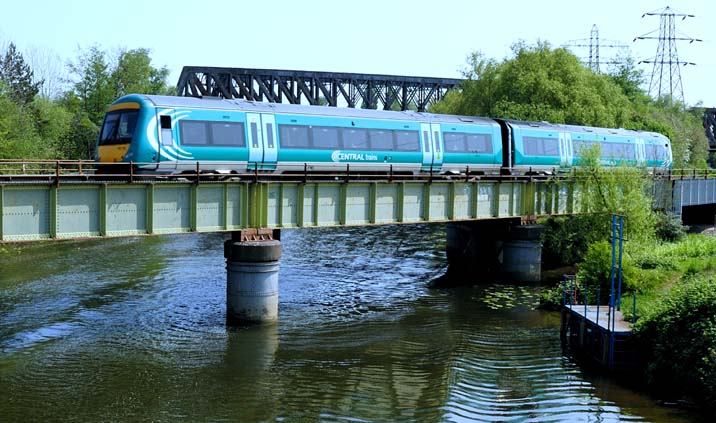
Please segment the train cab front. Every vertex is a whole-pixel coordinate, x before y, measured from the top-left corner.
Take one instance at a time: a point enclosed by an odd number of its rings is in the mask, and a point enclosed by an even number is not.
[[[97,168],[99,173],[114,174],[127,173],[129,169],[129,162],[131,162],[131,148],[140,112],[140,106],[138,102],[128,101],[130,102],[116,102],[108,109],[99,135],[97,147]]]

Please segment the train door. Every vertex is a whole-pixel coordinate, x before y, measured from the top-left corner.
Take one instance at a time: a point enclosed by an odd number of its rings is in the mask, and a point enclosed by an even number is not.
[[[574,152],[573,142],[571,137],[571,133],[564,133],[565,137],[564,144],[566,154],[566,166],[569,167],[573,166]]]
[[[161,112],[158,108],[157,113],[157,118],[159,122],[159,137],[160,143],[156,158],[157,162],[157,169],[166,170],[170,169],[172,170],[177,168],[177,160],[169,161],[164,157],[165,162],[162,164],[162,151],[166,151],[168,150],[174,153],[174,149],[176,144],[176,139],[177,139],[174,126],[178,126],[178,121],[172,122],[172,118],[175,114],[174,109],[162,109]],[[170,154],[169,156],[173,156],[176,154]]]
[[[497,121],[500,126],[500,136],[502,143],[502,166],[501,173],[507,174],[511,174],[514,161],[514,130],[508,122],[498,119]]]
[[[422,171],[431,171],[433,164],[433,157],[432,144],[433,144],[430,124],[422,123],[421,126],[421,135],[423,159],[422,160]]]
[[[278,150],[276,140],[277,140],[275,119],[273,115],[267,114],[247,113],[249,155],[248,162],[248,170],[274,170],[276,167]]]
[[[249,149],[248,166],[249,171],[262,168],[264,156],[263,147],[263,140],[260,115],[255,113],[247,113],[248,136],[247,141]]]
[[[441,132],[439,124],[431,124],[432,139],[433,151],[433,170],[440,170],[443,162],[443,158]]]
[[[275,120],[274,115],[268,114],[261,114],[262,129],[263,135],[263,166],[258,167],[261,169],[268,170],[275,170],[277,163],[278,148],[276,143],[277,137]]]
[[[572,166],[573,154],[573,149],[571,135],[570,133],[559,133],[560,151],[560,167],[567,168]]]
[[[637,165],[643,166],[646,162],[646,153],[645,142],[643,138],[636,138],[635,148],[635,152]]]

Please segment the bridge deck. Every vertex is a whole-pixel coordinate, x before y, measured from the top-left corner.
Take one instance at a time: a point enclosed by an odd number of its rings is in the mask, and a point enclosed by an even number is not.
[[[16,241],[177,233],[233,231],[248,228],[287,228],[431,222],[504,218],[572,213],[575,206],[572,184],[541,180],[425,180],[404,181],[314,181],[310,182],[284,181],[242,181],[212,182],[205,181],[145,182],[110,182],[92,181],[55,184],[46,182],[0,183],[0,241]]]

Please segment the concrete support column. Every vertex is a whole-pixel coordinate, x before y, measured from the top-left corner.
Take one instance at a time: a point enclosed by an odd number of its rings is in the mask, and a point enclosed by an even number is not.
[[[537,225],[520,225],[519,219],[500,219],[485,221],[448,223],[446,228],[448,269],[446,274],[430,283],[430,287],[444,287],[489,282],[499,279],[516,282],[539,281],[541,274],[541,245],[540,241],[541,227]]]
[[[541,256],[542,246],[540,238],[543,230],[542,225],[522,225],[512,227],[509,234],[509,239],[505,241],[502,248],[501,273],[505,279],[518,282],[538,282],[541,278]]]
[[[225,241],[224,248],[224,254],[227,261],[227,324],[231,325],[247,323],[266,323],[275,322],[278,318],[278,280],[279,260],[282,252],[280,240],[244,241],[233,239]]]

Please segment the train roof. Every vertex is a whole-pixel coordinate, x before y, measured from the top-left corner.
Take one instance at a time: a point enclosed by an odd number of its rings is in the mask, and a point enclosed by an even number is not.
[[[521,128],[534,128],[546,130],[551,130],[568,131],[573,133],[604,134],[631,137],[642,137],[646,135],[666,138],[661,134],[649,131],[634,130],[621,128],[618,129],[597,127],[583,126],[564,124],[555,124],[543,121],[539,122],[524,121],[508,119],[498,119],[510,124],[511,126]]]
[[[479,117],[447,115],[442,115],[423,112],[409,111],[392,111],[322,106],[313,106],[260,102],[256,102],[238,99],[198,98],[192,97],[145,95],[130,94],[117,100],[116,102],[133,101],[138,97],[147,101],[156,106],[167,107],[197,108],[223,110],[234,110],[246,112],[269,113],[282,113],[312,115],[327,115],[337,117],[376,119],[391,119],[441,123],[470,124],[481,124],[487,126],[500,126],[494,119]]]

